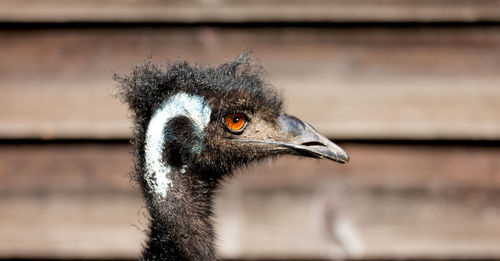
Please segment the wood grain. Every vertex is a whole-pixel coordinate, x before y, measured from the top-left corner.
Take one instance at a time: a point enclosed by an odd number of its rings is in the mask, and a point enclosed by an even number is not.
[[[350,153],[352,161],[345,166],[323,161],[284,157],[273,163],[266,162],[243,171],[225,185],[217,200],[217,230],[220,238],[219,253],[222,258],[242,259],[288,259],[381,258],[428,258],[445,259],[498,258],[500,254],[498,247],[500,236],[500,161],[500,149],[495,147],[459,146],[340,144]],[[0,148],[0,258],[56,258],[135,259],[139,250],[146,222],[140,198],[127,175],[131,161],[128,144],[73,144],[31,145],[3,144]]]
[[[246,50],[252,50],[268,71],[269,81],[285,92],[289,112],[309,122],[330,137],[348,139],[455,139],[500,140],[500,76],[498,72],[500,57],[500,27],[464,27],[263,27],[161,27],[13,30],[0,31],[0,123],[0,138],[42,138],[46,139],[61,138],[128,138],[130,124],[126,109],[113,95],[116,85],[112,80],[113,72],[128,73],[132,64],[140,62],[152,55],[154,62],[164,63],[178,59],[185,59],[192,62],[217,64]]]
[[[191,0],[187,1],[163,1],[151,0],[131,1],[109,0],[101,1],[83,0],[52,0],[48,1],[24,0],[2,0],[0,4],[0,21],[5,22],[160,22],[189,23],[212,22],[236,23],[241,22],[462,22],[485,21],[500,21],[500,2],[495,0],[436,0],[432,1],[428,0],[336,0],[330,1],[324,0],[306,1],[302,0],[286,1],[281,0],[265,1],[222,0],[200,1]]]

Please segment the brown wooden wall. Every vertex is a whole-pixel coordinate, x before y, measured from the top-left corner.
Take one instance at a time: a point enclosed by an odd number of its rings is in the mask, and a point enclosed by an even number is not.
[[[135,259],[140,248],[146,223],[145,212],[135,186],[128,176],[132,160],[128,143],[130,123],[126,109],[114,96],[116,85],[112,79],[114,73],[127,74],[133,65],[151,57],[156,64],[181,59],[202,64],[216,64],[249,50],[266,68],[269,81],[284,92],[288,111],[310,123],[349,152],[352,161],[345,165],[307,159],[285,158],[243,170],[220,191],[216,214],[219,256],[224,259],[278,260],[387,259],[500,259],[500,1],[484,0],[386,0],[242,1],[238,0],[188,1],[0,0],[0,259],[20,258],[51,259]]]

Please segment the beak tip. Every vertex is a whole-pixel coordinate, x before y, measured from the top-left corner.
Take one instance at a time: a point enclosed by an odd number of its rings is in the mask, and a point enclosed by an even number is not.
[[[350,157],[346,152],[344,156],[343,154],[343,158],[345,162],[346,163],[350,161]]]
[[[337,155],[338,162],[342,164],[348,163],[350,160],[350,156],[346,153],[339,153],[339,155]]]
[[[342,163],[344,164],[349,162],[350,161],[350,157],[348,156],[344,158]]]

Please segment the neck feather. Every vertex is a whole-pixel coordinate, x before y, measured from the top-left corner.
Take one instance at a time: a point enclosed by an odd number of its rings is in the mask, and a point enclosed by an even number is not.
[[[214,235],[211,218],[212,214],[212,200],[216,185],[210,182],[206,182],[198,180],[194,177],[199,175],[192,173],[188,173],[172,172],[172,186],[167,195],[163,197],[153,193],[146,193],[147,206],[151,217],[149,237],[142,254],[144,260],[197,260],[212,261],[216,260],[214,246]],[[191,179],[183,176],[187,174],[192,175]]]

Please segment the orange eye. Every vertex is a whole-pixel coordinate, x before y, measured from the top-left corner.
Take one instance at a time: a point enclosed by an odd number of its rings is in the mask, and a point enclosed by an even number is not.
[[[242,131],[244,126],[245,126],[246,121],[246,117],[244,114],[240,113],[232,113],[225,116],[225,122],[228,129],[234,132],[240,132]]]

